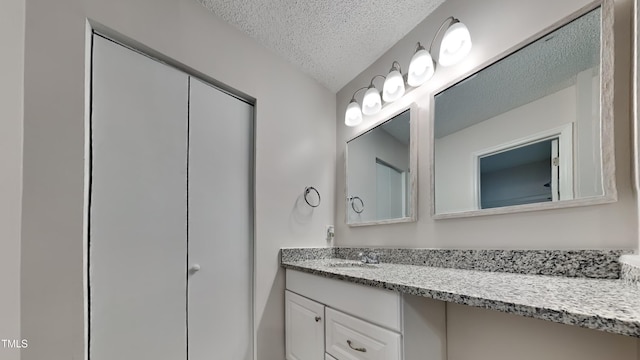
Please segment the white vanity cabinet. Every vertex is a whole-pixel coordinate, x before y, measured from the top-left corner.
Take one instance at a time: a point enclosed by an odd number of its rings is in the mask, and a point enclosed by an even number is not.
[[[313,360],[317,359],[336,360],[446,360],[446,337],[445,304],[438,301],[323,277],[294,270],[286,270],[286,352],[287,360]]]

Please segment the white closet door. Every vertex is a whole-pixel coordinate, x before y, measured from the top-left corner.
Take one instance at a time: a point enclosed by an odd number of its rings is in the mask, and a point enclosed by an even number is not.
[[[227,359],[240,360],[253,359],[253,209],[253,107],[191,77],[190,95],[189,156],[189,265],[199,264],[200,268],[198,272],[189,272],[188,324],[189,360]]]
[[[103,38],[94,35],[93,60],[92,160],[90,223],[90,360],[137,360],[141,359],[168,360],[186,359],[186,249],[187,224],[186,215],[188,76]]]

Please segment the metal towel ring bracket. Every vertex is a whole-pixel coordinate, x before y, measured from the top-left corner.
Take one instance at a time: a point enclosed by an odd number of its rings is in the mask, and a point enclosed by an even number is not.
[[[304,193],[304,199],[306,203],[310,206],[314,208],[319,206],[321,202],[321,197],[317,189],[316,188],[311,186],[312,187],[306,187]],[[313,204],[309,201],[308,196],[312,191],[316,193],[318,198],[317,204]]]
[[[363,200],[359,197],[358,196],[354,196],[350,198],[349,199],[351,203],[351,206],[355,213],[361,214],[364,210],[364,204]],[[354,203],[355,203],[356,200],[360,202],[360,210],[357,209]]]

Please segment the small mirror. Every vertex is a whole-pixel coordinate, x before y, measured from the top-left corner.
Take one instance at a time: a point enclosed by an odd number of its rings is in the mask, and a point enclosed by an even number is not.
[[[470,216],[575,206],[614,201],[616,197],[613,175],[612,102],[612,25],[610,3],[606,3],[580,15],[573,15],[561,26],[461,81],[434,96],[434,212],[436,218]]]
[[[417,161],[414,130],[417,123],[416,115],[417,109],[414,104],[410,109],[405,109],[386,121],[347,142],[346,157],[347,190],[346,207],[347,224],[354,226],[416,221],[416,167]]]

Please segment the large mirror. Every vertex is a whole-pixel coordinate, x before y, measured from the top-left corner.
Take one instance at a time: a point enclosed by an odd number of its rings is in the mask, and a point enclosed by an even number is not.
[[[569,17],[553,30],[544,32],[511,54],[456,83],[435,95],[433,114],[434,174],[433,178],[434,212],[436,218],[471,216],[585,205],[615,201],[616,193],[613,176],[612,87],[612,7],[609,0]]]
[[[416,205],[417,151],[415,135],[415,129],[417,125],[417,107],[413,105],[403,110],[369,130],[348,141],[346,149],[346,223],[352,226],[370,225],[416,221]]]

